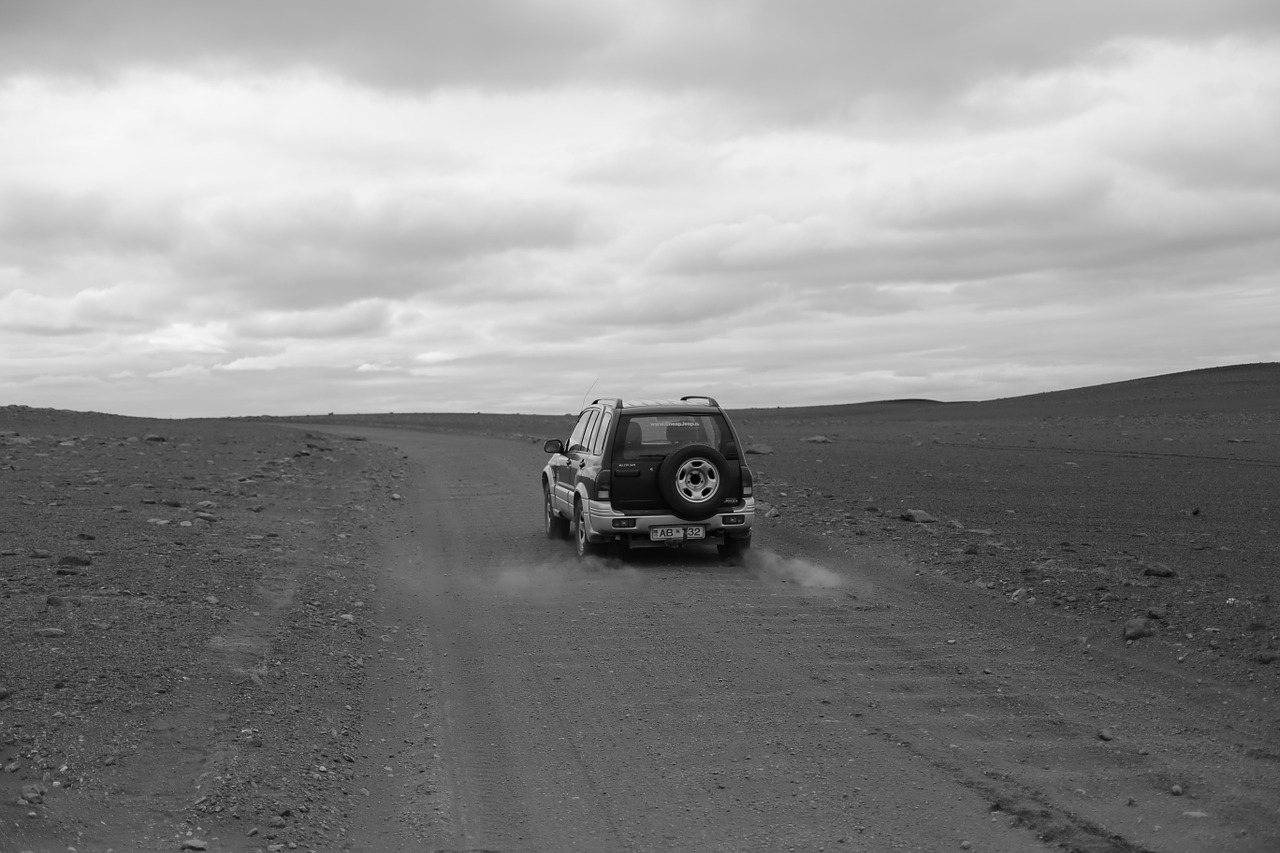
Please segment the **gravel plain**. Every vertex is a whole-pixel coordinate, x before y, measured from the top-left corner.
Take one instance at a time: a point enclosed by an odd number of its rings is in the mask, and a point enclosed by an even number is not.
[[[446,661],[449,635],[417,636],[421,668],[391,650],[412,632],[403,602],[405,548],[452,541],[492,537],[468,572],[492,571],[497,597],[471,599],[476,619],[454,623],[447,608],[421,612],[458,632],[501,633],[510,618],[542,621],[523,638],[545,662],[557,642],[663,651],[646,631],[664,617],[689,669],[712,686],[734,675],[699,669],[712,646],[727,658],[752,639],[777,657],[740,674],[726,714],[767,708],[771,725],[852,722],[859,743],[892,744],[921,766],[890,792],[908,811],[933,808],[915,784],[945,777],[1026,837],[957,835],[934,849],[1017,849],[1020,842],[1067,850],[1272,850],[1280,847],[1280,758],[1277,500],[1280,481],[1280,366],[1247,365],[1007,400],[944,404],[922,401],[735,412],[763,503],[756,551],[744,569],[641,557],[578,568],[538,531],[540,441],[561,435],[573,418],[511,415],[352,415],[288,420],[154,421],[7,406],[0,417],[0,851],[92,850],[479,849],[490,813],[530,808],[539,752],[501,757],[530,765],[505,805],[468,806],[467,732],[449,733],[450,690],[470,677]],[[560,696],[561,678],[530,687],[527,669],[494,669],[502,693],[547,704],[546,720],[578,745],[576,783],[615,790],[580,821],[613,839],[599,849],[735,849],[736,840],[687,842],[698,825],[728,832],[748,813],[772,814],[796,797],[764,769],[727,781],[734,744],[704,754],[686,746],[690,772],[706,768],[706,791],[674,786],[669,810],[738,790],[743,800],[696,824],[642,799],[643,782],[667,766],[624,756],[665,749],[644,732],[610,734],[603,720],[681,673],[635,669],[632,687],[617,687],[601,657],[580,694]],[[811,738],[785,749],[811,763],[812,816],[782,836],[761,822],[758,839],[815,849],[925,849],[890,803],[869,801],[865,819],[847,804],[870,792],[830,762],[830,749]],[[433,531],[420,523],[448,495],[507,508],[517,530],[463,520]],[[400,788],[386,743],[398,740],[434,782]],[[552,849],[511,838],[561,839],[555,826],[526,814],[501,849]],[[511,590],[568,582],[570,595],[510,604]],[[467,641],[477,658],[511,657],[513,650],[487,634]],[[762,674],[781,685],[802,671],[804,688],[745,695]],[[590,763],[618,748],[629,783]],[[472,589],[461,581],[420,592],[456,603]],[[504,457],[468,483],[467,453]],[[664,835],[646,815],[654,809],[686,835]],[[416,696],[416,717],[387,710],[405,696]],[[576,624],[586,612],[612,614],[601,626]],[[570,723],[557,702],[595,715]]]

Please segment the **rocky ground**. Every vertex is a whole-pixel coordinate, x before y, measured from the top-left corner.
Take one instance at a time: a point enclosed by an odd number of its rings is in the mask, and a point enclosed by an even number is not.
[[[364,610],[401,503],[402,458],[385,445],[325,436],[310,420],[493,435],[525,443],[562,434],[572,417],[394,415],[302,420],[290,427],[243,421],[150,421],[9,406],[0,414],[0,850],[109,850],[95,827],[129,825],[135,849],[340,850],[362,800],[380,793],[355,733],[366,715],[365,668],[378,627]],[[778,535],[818,536],[837,552],[897,554],[903,563],[1032,620],[1066,617],[1083,661],[1100,649],[1139,649],[1148,659],[1229,685],[1253,718],[1205,712],[1204,726],[1267,731],[1255,758],[1280,762],[1277,504],[1280,463],[1280,368],[1262,364],[1006,401],[944,405],[922,401],[734,413],[748,444],[768,527]]]
[[[43,849],[54,840],[92,851],[94,823],[132,824],[139,846],[166,849],[207,840],[206,825],[218,824],[272,849],[325,842],[345,822],[339,785],[351,790],[349,723],[361,714],[361,597],[369,578],[368,517],[386,512],[394,496],[394,460],[386,450],[272,427],[219,421],[154,422],[7,406],[0,418],[0,850]]]

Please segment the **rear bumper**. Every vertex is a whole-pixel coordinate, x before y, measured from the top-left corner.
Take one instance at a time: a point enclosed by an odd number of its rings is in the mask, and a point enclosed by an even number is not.
[[[628,512],[615,510],[608,501],[586,501],[588,537],[593,543],[625,539],[637,547],[664,546],[668,543],[650,541],[651,528],[675,526],[681,527],[698,526],[706,531],[705,542],[723,542],[725,538],[749,538],[754,523],[755,511],[755,498],[747,498],[743,504],[718,512],[706,520],[692,521],[668,513]]]

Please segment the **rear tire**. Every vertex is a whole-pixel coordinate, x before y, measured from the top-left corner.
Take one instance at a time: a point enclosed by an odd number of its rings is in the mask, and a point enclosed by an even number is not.
[[[718,546],[719,554],[723,559],[735,565],[742,565],[751,547],[751,537],[741,538],[731,538],[726,536],[725,541]]]
[[[547,538],[553,540],[561,540],[567,538],[569,531],[569,522],[556,511],[549,486],[544,485],[544,511],[545,533]]]
[[[589,541],[585,506],[581,500],[575,500],[572,530],[577,560],[584,560],[589,557],[601,555],[604,551],[604,547],[599,544]]]

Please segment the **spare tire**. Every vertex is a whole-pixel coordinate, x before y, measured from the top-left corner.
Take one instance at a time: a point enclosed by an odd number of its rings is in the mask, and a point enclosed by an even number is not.
[[[680,448],[667,456],[658,470],[658,487],[661,495],[675,515],[687,520],[699,521],[712,517],[724,503],[730,485],[728,464],[724,456],[712,446],[695,444]]]

